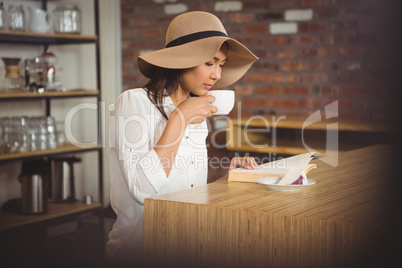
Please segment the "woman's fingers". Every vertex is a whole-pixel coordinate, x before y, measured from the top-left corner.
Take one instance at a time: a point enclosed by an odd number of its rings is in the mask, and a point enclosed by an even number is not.
[[[206,95],[198,97],[193,97],[189,98],[177,106],[177,110],[180,110],[186,120],[186,124],[193,124],[200,123],[206,119],[206,118],[211,116],[218,111],[217,107],[209,104],[215,101],[215,97],[211,95]]]
[[[242,166],[247,169],[253,169],[258,168],[258,166],[254,158],[255,157],[243,157],[242,162]]]
[[[232,157],[231,163],[229,169],[230,170],[240,167],[242,167],[248,169],[254,169],[258,168],[258,165],[255,160],[254,157],[234,157],[233,159]]]
[[[215,113],[219,110],[218,109],[216,106],[210,105],[210,109],[211,113]]]
[[[207,99],[208,103],[211,103],[215,101],[217,99],[212,95],[208,94],[202,97],[205,97]]]
[[[205,97],[207,99],[208,103],[208,107],[210,110],[211,114],[208,116],[212,116],[212,114],[217,112],[218,110],[216,106],[211,105],[211,103],[215,101],[215,97],[211,95],[204,95],[206,96],[202,96]]]

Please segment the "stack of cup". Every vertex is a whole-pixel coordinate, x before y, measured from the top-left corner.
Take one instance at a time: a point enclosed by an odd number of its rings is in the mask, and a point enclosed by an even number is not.
[[[54,149],[58,147],[57,139],[56,121],[52,116],[36,117],[19,116],[21,117],[4,117],[0,118],[0,154],[15,153],[22,153],[32,151]]]

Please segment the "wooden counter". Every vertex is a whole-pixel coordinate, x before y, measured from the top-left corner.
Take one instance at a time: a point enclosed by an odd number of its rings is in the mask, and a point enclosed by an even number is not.
[[[389,146],[377,145],[340,154],[338,166],[332,167],[317,159],[312,162],[317,164],[317,168],[309,173],[309,177],[317,183],[297,192],[278,192],[268,190],[265,186],[255,183],[221,181],[187,190],[145,199],[144,212],[144,244],[146,257],[165,263],[195,265],[214,267],[342,267],[357,266],[374,248],[373,246],[388,228],[392,179],[391,155],[393,152]]]

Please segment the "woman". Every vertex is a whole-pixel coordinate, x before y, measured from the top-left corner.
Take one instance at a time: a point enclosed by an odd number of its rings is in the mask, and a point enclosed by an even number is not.
[[[116,101],[110,119],[111,167],[111,205],[117,215],[117,219],[109,236],[106,255],[126,263],[140,256],[142,252],[143,210],[144,199],[158,194],[186,189],[200,185],[206,184],[208,167],[206,141],[208,131],[205,119],[218,110],[210,104],[216,99],[207,92],[212,88],[225,87],[240,79],[257,58],[248,49],[238,42],[228,37],[222,24],[217,17],[209,13],[196,11],[178,15],[169,25],[166,36],[166,48],[138,57],[139,70],[150,80],[144,87],[125,91]],[[257,166],[252,157],[232,158],[229,170],[241,166],[251,169]]]

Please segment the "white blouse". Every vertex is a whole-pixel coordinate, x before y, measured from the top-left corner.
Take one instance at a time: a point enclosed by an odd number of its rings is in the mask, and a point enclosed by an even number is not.
[[[137,254],[142,254],[143,236],[143,209],[144,199],[159,194],[186,189],[200,185],[206,184],[208,165],[206,143],[208,132],[206,120],[199,124],[191,124],[186,128],[182,139],[177,141],[180,145],[172,168],[168,178],[163,168],[163,158],[161,162],[154,149],[166,126],[167,121],[152,102],[148,99],[146,91],[142,88],[138,88],[125,91],[118,98],[114,104],[109,120],[110,142],[111,153],[110,160],[110,165],[111,174],[110,189],[111,206],[117,215],[117,219],[109,236],[109,240],[106,247],[106,257],[117,259],[122,261],[135,258]],[[175,107],[170,97],[165,97],[163,101],[165,112],[169,116]]]

